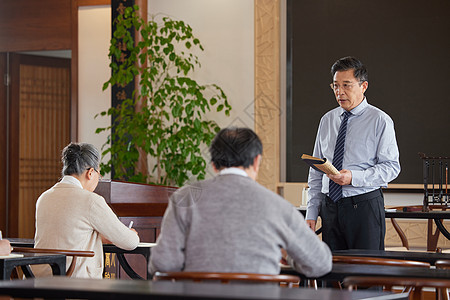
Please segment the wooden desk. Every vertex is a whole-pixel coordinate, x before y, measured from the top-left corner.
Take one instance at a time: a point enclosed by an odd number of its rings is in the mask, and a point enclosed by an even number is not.
[[[450,219],[450,211],[434,211],[426,212],[416,211],[412,212],[394,211],[387,210],[385,213],[385,218],[395,219],[399,218],[408,219],[426,219],[430,222],[434,221],[439,230],[436,234],[431,232],[431,223],[429,223],[429,229],[427,237],[427,251],[435,251],[438,242],[439,232],[443,234],[450,241],[450,232],[443,226],[442,220],[446,219]],[[397,232],[402,240],[403,245],[407,248],[407,240],[405,243],[406,236],[395,221],[394,227]],[[304,215],[302,216],[306,216],[306,208],[299,208],[298,211]],[[316,232],[318,235],[322,229],[320,228]]]
[[[29,253],[24,253],[22,257],[16,257],[10,258],[0,259],[0,280],[9,280],[13,269],[19,266],[24,267],[24,266],[40,264],[49,264],[52,269],[53,275],[66,275],[66,256],[61,254],[51,254]]]
[[[450,211],[440,211],[438,210],[426,212],[418,211],[391,211],[389,210],[385,212],[386,218],[391,218],[392,224],[399,235],[402,241],[403,246],[408,248],[408,243],[407,238],[403,231],[400,227],[395,220],[396,218],[417,219],[428,219],[427,246],[427,251],[436,251],[439,235],[440,232],[446,238],[450,241],[450,234],[443,224],[443,219],[450,219]],[[432,224],[433,220],[436,225],[438,230],[436,230],[433,233]]]
[[[132,250],[125,250],[111,244],[103,244],[103,253],[116,253],[120,265],[129,277],[133,279],[145,279],[135,272],[126,259],[125,254],[136,254],[141,255],[145,258],[146,262],[146,266],[148,266],[151,251],[151,247],[148,246],[147,243],[141,243],[136,249]],[[12,247],[25,247],[34,248],[34,240],[32,239],[12,238],[8,238]],[[146,279],[150,279],[151,275],[146,271]],[[149,269],[146,267],[147,271]]]
[[[147,270],[146,275],[146,279],[151,279],[151,275],[148,272],[148,265],[150,257],[151,251],[151,246],[147,245],[150,243],[140,243],[136,249],[132,250],[125,250],[117,247],[117,246],[110,244],[103,244],[103,249],[104,253],[116,253],[120,265],[129,277],[133,279],[145,279],[135,272],[135,271],[130,265],[124,255],[133,254],[143,255],[146,261]]]
[[[352,276],[378,276],[382,277],[386,276],[403,277],[445,279],[450,278],[450,270],[440,269],[418,268],[389,266],[369,265],[334,263],[331,272],[318,278],[308,278],[302,274],[290,268],[281,270],[281,273],[286,274],[291,274],[300,276],[303,279],[315,279],[327,281],[329,280],[334,281],[342,281],[345,277]]]
[[[6,238],[9,240],[12,247],[24,247],[33,248],[34,246],[34,239],[16,238]]]
[[[365,299],[380,296],[387,300],[392,299],[408,299],[407,294],[397,294],[373,291],[364,291],[360,290],[350,292],[345,290],[329,289],[316,290],[312,289],[294,288],[290,289],[266,284],[229,284],[211,283],[175,282],[161,281],[157,282],[147,281],[112,280],[100,280],[69,278],[58,277],[56,278],[40,278],[28,280],[0,282],[0,294],[7,295],[14,297],[43,298],[111,299],[231,299],[264,299],[269,300],[292,299],[351,300]]]
[[[163,215],[168,204],[168,198],[178,189],[175,187],[133,183],[107,180],[101,180],[94,192],[104,197],[107,202],[122,222],[128,225],[132,220],[134,223],[133,228],[137,231],[140,237],[141,241],[150,242],[155,242],[159,234]],[[147,266],[142,261],[142,257],[137,255],[129,256],[127,253],[128,259],[126,263],[130,268],[128,271],[123,268],[123,261],[119,263],[120,267],[110,271],[116,274],[120,278],[138,278],[145,277],[147,273]],[[134,273],[130,272],[131,268]]]
[[[333,251],[333,255],[370,257],[384,258],[409,260],[427,262],[434,265],[437,260],[450,260],[450,254],[430,252],[424,252],[402,251],[394,251],[372,250],[366,250],[353,249],[349,250],[339,250]]]

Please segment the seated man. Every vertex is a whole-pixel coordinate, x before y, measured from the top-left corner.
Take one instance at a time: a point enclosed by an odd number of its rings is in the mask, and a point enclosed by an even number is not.
[[[0,256],[10,255],[11,249],[10,242],[7,240],[0,240]]]
[[[321,241],[307,225],[302,215],[286,200],[256,182],[262,155],[262,142],[252,130],[244,128],[228,128],[220,131],[212,142],[210,150],[213,166],[218,174],[215,178],[199,182],[182,188],[172,195],[163,219],[161,231],[157,241],[157,246],[153,247],[149,267],[149,273],[176,271],[259,273],[264,274],[278,274],[280,270],[279,262],[282,257],[281,249],[285,249],[288,255],[287,260],[293,268],[308,276],[319,276],[330,272],[332,264],[332,255],[327,245]]]

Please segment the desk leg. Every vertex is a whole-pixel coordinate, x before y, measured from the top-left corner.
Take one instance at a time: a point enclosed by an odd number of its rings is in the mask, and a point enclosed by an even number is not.
[[[51,264],[50,265],[52,269],[52,274],[55,275],[65,275],[66,273],[66,266],[64,262],[64,264],[60,264],[55,263]]]
[[[138,274],[134,271],[128,263],[123,253],[118,253],[117,256],[120,265],[124,270],[130,278],[135,279],[139,279],[143,280],[143,278]]]
[[[428,222],[428,226],[427,245],[427,251],[430,251],[435,252],[437,248],[437,245],[439,237],[440,229],[439,231],[439,227],[436,222],[436,224],[438,227],[433,234],[433,220],[429,219]]]
[[[25,265],[21,266],[22,271],[24,274],[26,278],[33,278],[35,277],[29,265]]]
[[[148,280],[152,279],[152,277],[150,273],[148,271],[149,267],[148,269],[149,263],[150,255],[144,255],[145,257],[146,262],[146,266],[147,280]]]
[[[11,275],[12,269],[9,269],[9,277],[8,274],[8,268],[4,267],[3,269],[2,267],[2,272],[0,274],[0,280],[9,280]]]
[[[442,220],[438,219],[434,219],[435,223],[437,226],[439,230],[446,238],[450,240],[450,235],[449,231],[445,228],[442,222]]]
[[[12,272],[15,267],[14,265],[5,264],[2,269],[2,271],[0,275],[0,280],[10,280]]]

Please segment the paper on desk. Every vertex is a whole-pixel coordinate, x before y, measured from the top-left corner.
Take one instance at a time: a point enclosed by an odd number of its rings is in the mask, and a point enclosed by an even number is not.
[[[157,245],[156,243],[148,243],[140,242],[138,245],[138,247],[153,247]]]
[[[21,257],[25,256],[23,254],[11,253],[12,254],[0,256],[0,259],[4,259],[13,258]]]

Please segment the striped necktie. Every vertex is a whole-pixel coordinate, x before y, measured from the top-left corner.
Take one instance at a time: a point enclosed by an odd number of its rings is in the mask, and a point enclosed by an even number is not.
[[[337,170],[341,170],[343,161],[346,132],[347,130],[347,123],[348,119],[351,114],[349,111],[344,112],[344,117],[341,123],[338,134],[335,147],[333,159],[333,164]],[[336,183],[330,179],[329,182],[329,196],[335,203],[342,198],[342,186]]]

